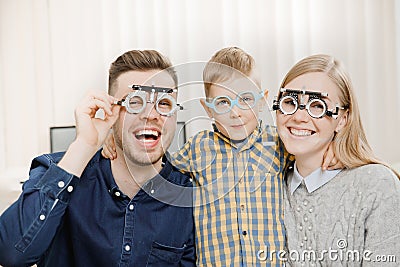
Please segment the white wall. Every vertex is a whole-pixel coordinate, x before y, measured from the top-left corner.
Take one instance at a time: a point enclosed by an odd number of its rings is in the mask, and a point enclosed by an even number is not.
[[[226,46],[236,45],[244,49],[254,56],[261,69],[263,86],[270,89],[270,96],[275,95],[281,79],[289,68],[302,57],[316,53],[329,53],[344,62],[353,79],[355,86],[367,135],[378,156],[391,163],[400,162],[400,146],[396,137],[400,130],[399,44],[399,11],[397,0],[370,1],[358,0],[242,0],[208,0],[196,1],[174,0],[84,0],[57,1],[53,0],[0,0],[0,180],[25,180],[31,159],[36,155],[49,152],[49,126],[74,125],[73,112],[74,106],[88,89],[106,90],[108,65],[121,53],[130,49],[156,49],[169,56],[176,65],[197,61],[207,61],[215,51]],[[180,114],[180,119],[186,119],[203,114],[199,106],[195,106],[193,99],[203,95],[200,85],[190,85],[181,90],[180,100],[190,106],[191,111]],[[199,121],[189,127],[189,135],[207,125],[207,121]]]

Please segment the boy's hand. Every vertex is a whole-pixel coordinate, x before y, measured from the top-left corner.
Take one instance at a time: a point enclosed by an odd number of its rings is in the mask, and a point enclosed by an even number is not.
[[[103,157],[113,160],[117,158],[116,147],[115,148],[114,138],[112,134],[109,134],[106,139],[103,145],[101,153]]]
[[[338,159],[334,153],[333,146],[331,142],[326,152],[325,153],[322,166],[322,170],[329,170],[340,169],[344,168],[344,166]]]

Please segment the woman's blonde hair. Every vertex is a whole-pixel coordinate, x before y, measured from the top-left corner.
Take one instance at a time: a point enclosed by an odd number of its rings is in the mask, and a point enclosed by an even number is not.
[[[388,166],[387,164],[376,158],[367,140],[361,120],[359,109],[353,87],[348,74],[344,69],[341,63],[331,56],[322,54],[306,57],[293,66],[282,81],[281,88],[283,88],[290,82],[299,76],[307,73],[318,72],[326,73],[331,80],[340,89],[339,97],[341,106],[346,107],[346,110],[341,112],[348,112],[347,122],[343,129],[337,132],[333,140],[334,153],[346,168],[354,168],[368,164],[381,164]]]

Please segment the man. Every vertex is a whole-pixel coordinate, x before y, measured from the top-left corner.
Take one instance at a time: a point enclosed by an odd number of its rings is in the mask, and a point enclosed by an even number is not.
[[[75,109],[77,136],[66,152],[37,157],[32,163],[29,180],[25,183],[20,198],[0,216],[0,264],[4,266],[23,266],[35,264],[43,266],[194,266],[195,262],[192,210],[190,200],[192,195],[184,193],[190,184],[189,179],[171,166],[164,156],[164,151],[170,146],[176,127],[176,110],[180,109],[176,102],[177,78],[169,60],[154,50],[133,50],[123,54],[112,63],[109,73],[109,94],[96,92],[89,93]],[[97,150],[103,143],[112,126],[117,150],[117,159],[113,161],[103,158]],[[104,111],[104,119],[94,117],[100,108]]]

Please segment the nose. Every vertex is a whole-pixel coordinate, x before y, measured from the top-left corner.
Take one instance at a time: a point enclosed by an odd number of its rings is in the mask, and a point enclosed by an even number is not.
[[[235,104],[230,111],[230,117],[233,118],[241,117],[241,113],[242,109],[241,109]]]
[[[151,120],[158,119],[160,115],[157,111],[155,107],[154,103],[146,103],[146,107],[145,108],[141,113],[141,117],[142,119]]]
[[[306,122],[309,121],[310,117],[310,116],[305,108],[301,109],[299,109],[301,108],[297,109],[295,113],[292,115],[292,119],[296,121],[302,122]]]

